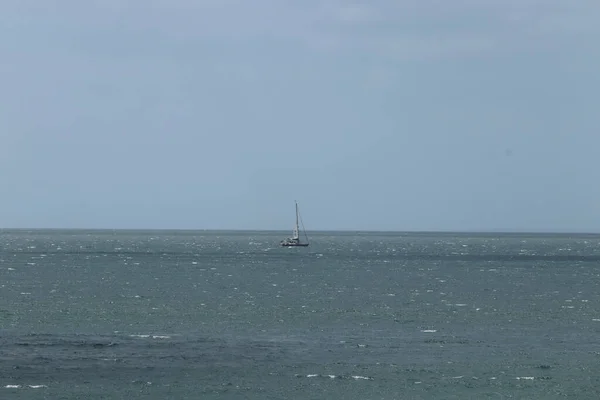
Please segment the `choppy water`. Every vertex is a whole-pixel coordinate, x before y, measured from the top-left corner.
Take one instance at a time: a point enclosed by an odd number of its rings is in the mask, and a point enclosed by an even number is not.
[[[249,232],[4,231],[0,233],[0,398],[5,399],[136,399],[538,399],[599,399],[600,391],[600,236],[575,236],[324,233],[313,235],[311,248],[278,248],[277,243],[287,233]]]

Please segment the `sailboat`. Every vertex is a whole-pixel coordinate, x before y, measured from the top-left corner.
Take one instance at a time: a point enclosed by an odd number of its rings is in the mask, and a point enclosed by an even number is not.
[[[299,214],[298,206],[297,201],[295,205],[296,211],[296,221],[292,237],[287,238],[281,241],[281,246],[290,247],[305,247],[309,246],[308,237],[303,227],[304,234],[306,238],[306,242],[301,242],[299,234],[299,221],[301,221]]]

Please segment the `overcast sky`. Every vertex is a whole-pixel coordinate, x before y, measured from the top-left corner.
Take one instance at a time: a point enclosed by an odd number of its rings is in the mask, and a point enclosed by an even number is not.
[[[600,231],[600,2],[596,0],[375,0],[359,2],[315,0],[3,0],[0,4],[0,184],[0,227],[292,229],[295,199],[299,201],[306,229]]]

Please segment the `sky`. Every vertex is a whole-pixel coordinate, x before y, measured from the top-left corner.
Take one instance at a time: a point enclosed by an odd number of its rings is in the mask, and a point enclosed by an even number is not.
[[[544,231],[600,232],[600,1],[591,0],[376,0],[354,2],[337,0],[3,0],[0,4],[0,186],[0,228],[292,229],[296,199],[307,230]]]

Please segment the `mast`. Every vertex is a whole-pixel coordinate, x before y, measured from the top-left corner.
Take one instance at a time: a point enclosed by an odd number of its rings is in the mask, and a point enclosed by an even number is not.
[[[297,202],[295,202],[296,214],[296,229],[299,229],[299,221],[298,210],[298,206]]]

